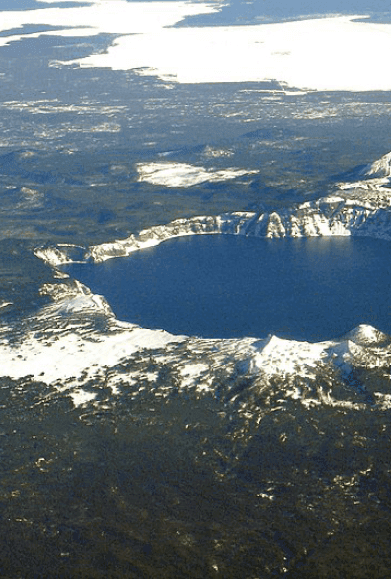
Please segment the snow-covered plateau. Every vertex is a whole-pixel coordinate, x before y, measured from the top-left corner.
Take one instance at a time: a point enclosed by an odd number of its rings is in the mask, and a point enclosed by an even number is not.
[[[126,371],[120,370],[133,358],[142,355],[155,359],[154,372],[145,374],[145,365],[141,365],[143,378],[154,384],[161,367],[168,368],[181,387],[202,393],[211,389],[218,373],[223,369],[232,376],[250,377],[261,385],[279,376],[284,380],[287,395],[302,399],[304,405],[325,403],[338,404],[331,394],[311,386],[327,374],[346,379],[357,371],[373,369],[388,381],[391,356],[391,342],[388,336],[368,325],[361,325],[339,339],[316,343],[301,342],[283,339],[272,335],[241,339],[203,339],[192,336],[176,336],[162,330],[151,330],[117,320],[103,296],[94,295],[88,288],[57,269],[60,264],[90,261],[99,262],[112,258],[120,258],[140,249],[158,244],[173,237],[206,234],[229,234],[275,238],[284,237],[360,235],[391,239],[391,196],[388,188],[390,154],[358,173],[368,187],[339,184],[329,196],[301,204],[284,211],[267,213],[236,212],[215,216],[206,216],[179,219],[163,226],[152,227],[126,239],[84,248],[74,245],[40,246],[35,252],[37,256],[52,266],[56,280],[41,287],[41,294],[49,296],[51,301],[27,320],[21,321],[17,327],[1,327],[0,350],[3,375],[18,378],[28,376],[69,389],[74,401],[84,401],[82,388],[84,383],[103,379],[114,395],[120,385],[130,385],[140,380],[140,368]],[[389,408],[390,401],[387,395],[373,392],[373,400],[382,408]],[[378,183],[380,168],[383,181]]]

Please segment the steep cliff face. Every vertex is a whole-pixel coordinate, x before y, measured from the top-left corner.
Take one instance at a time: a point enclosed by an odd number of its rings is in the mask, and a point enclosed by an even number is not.
[[[357,199],[341,189],[338,195],[334,195],[297,205],[286,211],[269,213],[237,212],[228,213],[217,216],[201,216],[179,219],[165,225],[151,227],[125,239],[86,248],[65,245],[53,247],[38,248],[35,255],[54,265],[70,262],[91,260],[99,262],[112,258],[126,256],[137,250],[156,245],[171,238],[181,236],[209,234],[221,234],[242,235],[269,238],[360,235],[391,239],[391,197],[380,191],[363,194]]]

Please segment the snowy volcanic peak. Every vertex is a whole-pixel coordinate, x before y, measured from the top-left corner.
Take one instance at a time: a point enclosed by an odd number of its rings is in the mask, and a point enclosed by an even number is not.
[[[391,151],[373,163],[368,165],[362,170],[361,174],[366,177],[371,178],[391,177]]]
[[[321,364],[329,364],[333,367],[350,372],[352,368],[365,365],[370,366],[383,366],[390,355],[390,340],[388,336],[368,325],[361,325],[339,339],[315,343],[284,339],[271,335],[267,339],[258,341],[253,344],[254,351],[248,360],[248,372],[257,374],[261,372],[267,376],[280,375],[300,375],[304,377],[314,377],[319,370]]]
[[[361,324],[346,334],[345,338],[353,341],[357,344],[364,345],[378,345],[383,344],[389,341],[389,336],[367,324]]]

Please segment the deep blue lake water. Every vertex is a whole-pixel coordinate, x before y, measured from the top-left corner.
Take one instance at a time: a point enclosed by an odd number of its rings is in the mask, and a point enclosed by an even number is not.
[[[382,240],[347,237],[269,240],[234,236],[206,235],[172,239],[156,247],[137,252],[127,258],[112,259],[100,264],[76,264],[63,268],[72,276],[86,284],[95,293],[104,295],[118,318],[150,328],[162,328],[172,333],[214,338],[224,338],[250,336],[263,337],[271,333],[284,337],[316,341],[340,336],[361,323],[367,323],[391,334],[391,312],[389,302],[391,286],[391,270],[389,262],[390,244]]]

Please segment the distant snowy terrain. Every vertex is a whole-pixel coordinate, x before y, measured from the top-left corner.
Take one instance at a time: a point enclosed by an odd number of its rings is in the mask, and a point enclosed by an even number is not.
[[[115,70],[135,70],[142,75],[156,75],[167,82],[194,83],[249,82],[276,81],[290,87],[321,91],[346,90],[350,91],[391,90],[391,78],[387,67],[383,66],[382,56],[391,50],[391,24],[367,22],[368,14],[359,13],[347,16],[339,14],[329,17],[300,19],[290,22],[275,22],[242,26],[186,27],[175,26],[187,18],[217,13],[225,6],[222,2],[206,3],[182,2],[136,2],[95,0],[78,6],[66,1],[60,8],[53,2],[46,2],[49,6],[28,11],[3,11],[0,29],[6,33],[0,40],[0,46],[5,46],[25,38],[32,39],[53,34],[52,26],[56,28],[56,35],[63,37],[86,37],[102,34],[115,35],[106,51],[89,54],[83,58],[53,61],[51,66],[76,65],[84,67],[111,68]],[[36,25],[41,30],[25,32],[22,27]]]

